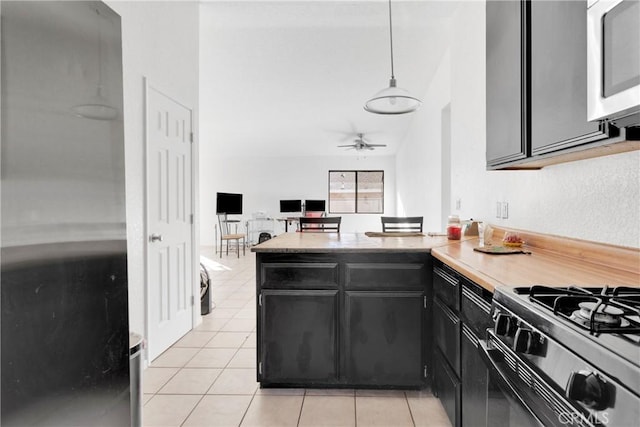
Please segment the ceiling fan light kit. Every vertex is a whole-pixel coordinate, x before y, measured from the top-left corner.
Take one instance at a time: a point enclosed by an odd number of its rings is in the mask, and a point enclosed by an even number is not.
[[[389,87],[380,91],[365,103],[364,108],[366,111],[378,114],[402,114],[412,112],[418,109],[421,104],[420,100],[410,95],[406,90],[397,87],[396,80],[394,74],[393,50],[392,27],[391,0],[389,0],[389,24],[391,63],[391,77]]]
[[[339,149],[340,148],[344,147],[348,149],[354,149],[357,151],[369,150],[373,150],[377,147],[386,147],[386,144],[373,144],[369,143],[364,140],[364,136],[361,132],[356,135],[359,136],[355,139],[353,144],[342,145],[338,145]]]

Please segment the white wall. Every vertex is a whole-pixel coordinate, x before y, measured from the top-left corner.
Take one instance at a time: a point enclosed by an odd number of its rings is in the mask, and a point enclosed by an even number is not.
[[[199,4],[194,1],[141,2],[135,1],[108,1],[109,6],[122,16],[124,95],[127,235],[128,241],[129,318],[130,329],[143,334],[145,322],[145,268],[144,249],[145,235],[144,220],[145,216],[144,207],[145,194],[144,183],[145,148],[144,93],[144,77],[148,78],[150,84],[194,110],[195,134],[198,135],[198,88]],[[198,168],[198,162],[193,167]]]
[[[438,75],[442,83],[433,82],[425,96],[427,111],[421,120],[414,120],[411,132],[398,153],[396,166],[399,197],[404,205],[414,203],[422,208],[438,210],[433,204],[439,204],[440,184],[438,179],[430,180],[433,174],[414,165],[421,162],[428,168],[440,169],[437,163],[440,153],[440,117],[431,117],[449,95],[451,104],[452,137],[452,205],[459,199],[462,207],[457,211],[451,205],[450,210],[464,218],[480,219],[496,224],[546,233],[630,247],[640,247],[640,152],[627,153],[551,166],[535,171],[487,171],[485,167],[486,121],[485,112],[485,2],[465,1],[453,17],[451,30],[452,42],[449,55],[443,59],[440,71],[449,69],[450,88],[446,84],[446,77]],[[509,201],[509,219],[495,218],[495,201]],[[410,187],[414,181],[427,182],[427,188],[419,191]],[[410,197],[418,197],[419,201],[407,202]],[[421,160],[413,158],[415,153],[421,153]]]
[[[385,214],[395,215],[395,164],[393,156],[287,157],[223,157],[224,147],[218,146],[215,142],[204,138],[201,148],[200,184],[201,230],[201,245],[215,245],[214,229],[217,219],[215,210],[216,192],[243,193],[243,215],[233,217],[244,220],[251,218],[252,212],[263,211],[273,217],[287,216],[279,213],[279,199],[319,199],[328,200],[328,171],[345,169],[350,170],[385,170]],[[342,218],[341,231],[352,232],[380,231],[380,214],[341,214]],[[284,224],[280,223],[276,234],[284,231]]]
[[[404,142],[396,157],[397,185],[397,203],[399,216],[424,216],[423,228],[427,231],[436,231],[441,229],[440,218],[441,206],[440,188],[442,163],[441,162],[441,113],[450,100],[450,69],[449,52],[446,52],[426,94],[422,97],[423,105],[414,114],[414,119]]]

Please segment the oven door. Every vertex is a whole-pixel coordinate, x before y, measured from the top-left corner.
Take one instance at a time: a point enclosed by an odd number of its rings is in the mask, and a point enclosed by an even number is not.
[[[593,426],[590,420],[578,411],[561,395],[557,392],[530,368],[520,357],[501,341],[492,331],[488,330],[488,340],[479,342],[479,350],[489,373],[488,425],[521,426],[563,426]]]
[[[636,0],[594,0],[587,10],[587,69],[588,73],[587,104],[589,121],[609,119],[619,126],[640,125],[640,2]]]

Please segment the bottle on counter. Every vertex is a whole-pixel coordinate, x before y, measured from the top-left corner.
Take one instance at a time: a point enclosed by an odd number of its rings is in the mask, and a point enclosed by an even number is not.
[[[460,240],[461,234],[462,229],[460,220],[458,215],[451,215],[448,217],[447,232],[447,236],[449,240]]]

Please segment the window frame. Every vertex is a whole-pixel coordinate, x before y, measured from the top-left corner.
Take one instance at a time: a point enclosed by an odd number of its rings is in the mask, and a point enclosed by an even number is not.
[[[384,170],[356,170],[352,169],[348,170],[341,169],[337,170],[328,170],[328,195],[327,199],[328,201],[327,212],[330,214],[360,214],[364,215],[371,214],[384,214],[385,190],[385,175]],[[381,173],[382,175],[381,181],[382,183],[381,211],[377,212],[358,212],[358,179],[359,173]],[[355,212],[334,211],[332,210],[331,187],[331,173],[355,173]]]

